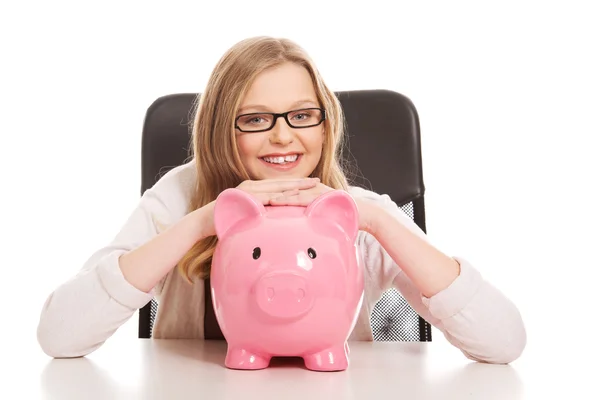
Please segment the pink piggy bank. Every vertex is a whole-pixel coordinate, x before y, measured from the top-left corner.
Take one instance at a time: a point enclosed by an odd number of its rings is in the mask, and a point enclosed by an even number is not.
[[[228,345],[225,366],[234,369],[260,369],[268,367],[272,356],[302,357],[306,368],[317,371],[336,371],[348,369],[349,361],[347,341],[356,323],[363,299],[364,288],[363,267],[355,243],[358,232],[358,210],[353,198],[342,190],[330,191],[320,196],[307,207],[285,206],[265,207],[252,196],[238,189],[227,189],[220,194],[215,203],[214,217],[218,243],[213,256],[211,275],[212,299],[216,317]]]

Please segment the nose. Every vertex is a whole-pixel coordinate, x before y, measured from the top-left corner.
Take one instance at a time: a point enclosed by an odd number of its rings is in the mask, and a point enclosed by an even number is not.
[[[293,134],[292,129],[288,126],[283,117],[277,120],[274,127],[271,129],[271,133],[270,138],[271,143],[278,144],[286,145],[292,142],[294,138],[294,132]]]
[[[277,319],[297,319],[305,315],[313,306],[314,298],[310,290],[308,282],[305,278],[297,274],[290,272],[275,272],[263,276],[258,281],[255,287],[255,299],[260,309],[268,315]]]

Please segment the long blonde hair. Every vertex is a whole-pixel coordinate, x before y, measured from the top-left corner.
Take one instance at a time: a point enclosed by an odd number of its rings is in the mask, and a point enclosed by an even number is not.
[[[311,176],[319,177],[322,183],[335,189],[347,190],[348,185],[341,162],[342,149],[344,137],[344,120],[341,106],[336,96],[325,84],[313,62],[302,48],[290,40],[261,36],[243,40],[232,47],[223,55],[212,72],[205,90],[196,100],[194,107],[194,117],[192,129],[192,146],[197,172],[197,183],[190,205],[190,211],[196,210],[215,200],[219,193],[228,188],[236,187],[242,182],[250,178],[241,161],[236,144],[234,122],[236,113],[245,94],[257,76],[266,69],[274,67],[286,62],[292,62],[305,67],[311,76],[319,103],[326,111],[327,118],[324,123],[324,140],[321,158]],[[191,283],[194,277],[204,279],[209,276],[212,258],[217,241],[216,235],[199,240],[182,258],[178,264],[179,273]]]

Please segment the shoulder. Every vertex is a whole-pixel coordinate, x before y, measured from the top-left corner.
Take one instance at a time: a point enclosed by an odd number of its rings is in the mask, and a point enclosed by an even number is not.
[[[348,189],[348,193],[356,199],[364,200],[369,201],[375,203],[380,206],[387,210],[398,210],[398,205],[391,199],[389,195],[385,194],[380,194],[370,190],[361,187],[355,186],[350,186]]]
[[[157,182],[149,189],[145,191],[142,197],[142,202],[149,211],[164,224],[170,224],[184,216],[189,212],[190,201],[196,187],[196,182],[197,178],[195,161],[193,160],[183,164],[172,168],[161,176]]]
[[[381,195],[377,193],[358,186],[349,186],[348,188],[348,192],[353,196],[354,196],[367,199],[377,200],[386,195]]]
[[[424,233],[407,213],[386,194],[380,194],[364,188],[355,186],[349,186],[348,193],[356,199],[372,202],[380,207],[388,214],[406,227],[414,233],[423,238],[427,238]]]

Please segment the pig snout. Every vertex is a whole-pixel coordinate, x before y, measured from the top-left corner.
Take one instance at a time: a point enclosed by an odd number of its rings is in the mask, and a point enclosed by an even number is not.
[[[298,318],[304,315],[312,308],[314,299],[310,292],[308,282],[304,277],[290,272],[276,272],[265,275],[258,280],[255,287],[255,293],[256,301],[260,309],[268,315],[280,319],[289,319]]]

